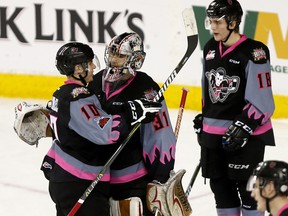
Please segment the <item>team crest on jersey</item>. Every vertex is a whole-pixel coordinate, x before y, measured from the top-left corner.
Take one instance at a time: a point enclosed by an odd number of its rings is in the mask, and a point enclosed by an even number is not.
[[[111,119],[107,117],[102,117],[100,118],[99,118],[98,122],[97,122],[99,127],[100,127],[102,130],[109,121]]]
[[[209,50],[209,51],[206,56],[205,58],[206,60],[210,60],[215,58],[215,50]]]
[[[77,87],[76,89],[75,87],[71,93],[73,97],[74,98],[75,98],[81,94],[90,94],[90,93],[87,88],[83,87]]]
[[[226,75],[226,72],[224,68],[220,67],[215,71],[214,69],[205,73],[206,78],[208,79],[209,91],[209,95],[212,102],[213,103],[220,102],[224,102],[229,95],[229,94],[237,92],[239,87],[240,82],[240,78],[238,76],[234,76],[230,77]]]
[[[266,59],[267,58],[266,56],[266,52],[261,48],[257,48],[259,49],[254,49],[252,53],[252,55],[254,59],[254,61],[258,61],[262,59]]]
[[[157,94],[157,92],[153,89],[149,89],[151,90],[144,91],[145,97],[145,98],[149,100],[153,100]]]

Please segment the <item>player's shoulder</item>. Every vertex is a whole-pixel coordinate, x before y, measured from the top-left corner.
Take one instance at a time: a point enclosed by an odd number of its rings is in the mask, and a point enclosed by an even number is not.
[[[242,43],[243,44],[239,47],[241,51],[249,60],[250,60],[256,63],[264,63],[268,60],[270,59],[270,55],[268,47],[262,42],[248,38]]]
[[[153,78],[146,73],[141,71],[137,71],[136,73],[136,77],[135,78],[143,80],[145,80],[149,81],[154,82]]]
[[[153,78],[146,73],[145,72],[137,71],[134,79],[133,82],[130,83],[128,88],[127,88],[132,94],[132,91],[135,95],[135,97],[141,95],[142,98],[145,94],[145,97],[149,99],[153,99],[159,90],[160,88],[158,84],[153,79]]]
[[[145,86],[153,86],[158,85],[154,79],[149,75],[146,73],[141,71],[137,71],[136,74],[135,79],[134,77],[133,83],[138,85]]]
[[[81,98],[85,98],[91,95],[91,94],[87,88],[83,86],[76,84],[65,84],[60,87],[54,92],[53,96],[59,99],[61,99],[67,101],[73,101],[78,100]]]
[[[269,50],[268,48],[263,42],[249,38],[247,38],[243,43],[244,46],[241,47],[245,47],[248,50],[253,50],[258,48],[258,49],[260,48],[264,50]]]

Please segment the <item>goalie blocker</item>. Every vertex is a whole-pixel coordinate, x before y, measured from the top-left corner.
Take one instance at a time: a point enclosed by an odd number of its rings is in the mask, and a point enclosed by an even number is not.
[[[153,182],[148,184],[147,189],[147,202],[148,208],[151,212],[156,213],[157,216],[188,216],[192,214],[192,210],[184,191],[181,182],[184,175],[186,171],[182,169],[175,173],[171,170],[170,177],[164,185],[159,182]]]

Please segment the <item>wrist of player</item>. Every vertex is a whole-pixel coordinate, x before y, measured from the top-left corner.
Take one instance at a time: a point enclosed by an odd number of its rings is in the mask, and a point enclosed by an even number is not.
[[[203,123],[203,115],[201,114],[197,114],[199,115],[196,115],[193,121],[193,124],[194,130],[196,134],[200,134],[202,133]]]
[[[202,144],[202,138],[203,122],[203,116],[201,112],[200,114],[196,115],[193,121],[193,126],[195,134],[196,132],[198,144],[201,146]]]
[[[143,99],[144,98],[140,99],[137,99],[132,101],[128,101],[126,104],[126,112],[130,121],[131,125],[133,125],[139,122],[145,123],[153,121],[156,114],[158,113],[162,106],[160,102],[155,102],[151,100]]]
[[[222,138],[222,142],[223,148],[227,151],[235,151],[240,149],[244,147],[247,143],[250,137],[253,133],[257,127],[257,122],[250,119],[240,118],[236,118],[227,130]]]

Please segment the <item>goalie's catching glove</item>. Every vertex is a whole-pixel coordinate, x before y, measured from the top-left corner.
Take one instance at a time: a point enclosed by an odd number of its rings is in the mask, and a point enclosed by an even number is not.
[[[130,120],[132,126],[138,122],[147,123],[153,121],[155,116],[162,106],[160,102],[154,102],[154,101],[143,98],[141,99],[137,99],[132,101],[128,101],[126,104],[126,111]]]
[[[49,114],[47,110],[44,106],[37,104],[28,104],[25,102],[21,102],[14,108],[15,112],[14,129],[17,134],[22,140],[30,145],[36,145],[38,144],[38,140],[42,138],[43,137],[51,136],[51,129],[49,123]]]
[[[235,119],[232,124],[229,127],[222,138],[222,142],[224,150],[229,151],[236,151],[244,147],[248,141],[249,138],[253,133],[257,126],[257,122],[249,119],[239,118],[241,119]]]

